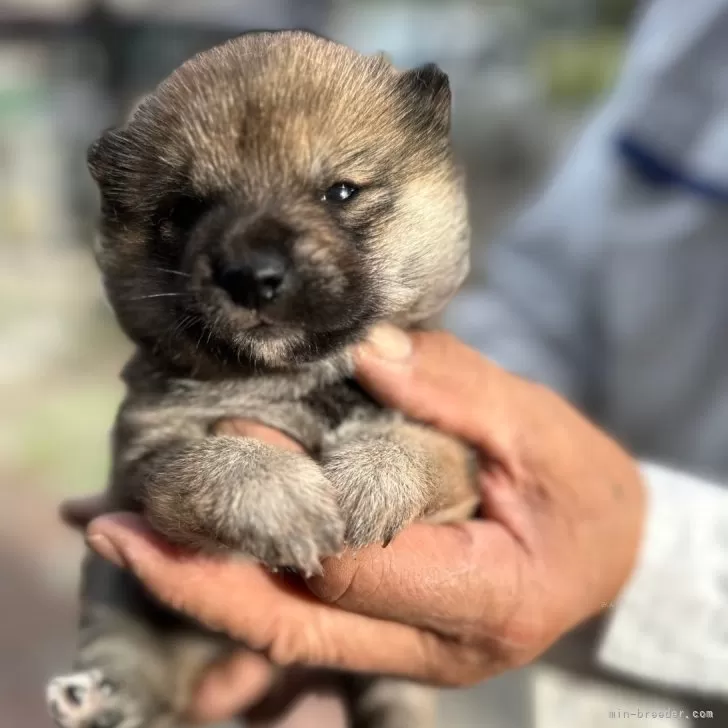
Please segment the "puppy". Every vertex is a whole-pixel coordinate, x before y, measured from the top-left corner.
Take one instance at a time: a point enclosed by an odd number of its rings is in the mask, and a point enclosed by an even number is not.
[[[115,422],[108,508],[140,511],[168,540],[188,547],[238,553],[272,567],[289,567],[311,575],[324,557],[371,544],[387,544],[407,523],[443,512],[469,514],[475,503],[470,452],[450,438],[379,407],[353,381],[347,348],[381,320],[416,328],[438,313],[459,286],[468,271],[469,238],[464,187],[449,145],[450,94],[447,76],[433,64],[400,73],[381,56],[367,57],[313,34],[291,31],[247,34],[188,60],[141,103],[125,127],[106,132],[89,150],[89,168],[100,190],[102,215],[97,257],[107,293],[122,329],[137,346],[122,375],[128,390]],[[203,670],[234,646],[156,603],[132,577],[91,554],[85,560],[79,645],[73,674],[53,680],[48,687],[49,708],[61,728],[160,728],[179,724]],[[358,678],[351,703],[353,724],[375,728],[426,728],[435,718],[426,689],[374,678]],[[215,424],[227,418],[249,418],[279,429],[304,446],[306,456],[250,439],[215,435]]]

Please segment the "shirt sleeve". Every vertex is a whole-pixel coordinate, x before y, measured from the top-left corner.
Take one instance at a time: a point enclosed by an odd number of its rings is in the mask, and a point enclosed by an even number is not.
[[[728,490],[699,478],[652,464],[645,464],[642,469],[648,493],[648,516],[638,563],[630,582],[612,610],[598,653],[599,662],[606,668],[669,687],[723,697],[728,696]]]
[[[682,0],[656,0],[646,5],[617,88],[587,123],[576,145],[560,162],[544,192],[484,253],[484,267],[488,283],[486,289],[467,291],[451,306],[448,323],[463,339],[511,371],[546,384],[592,414],[599,412],[599,370],[600,362],[598,278],[604,251],[616,242],[609,232],[623,213],[625,163],[617,142],[624,135],[645,143],[670,164],[713,186],[728,186],[724,149],[728,149],[727,92],[724,69],[728,58],[728,2],[721,0],[687,3]],[[670,687],[728,696],[728,488],[648,463],[643,467],[651,504],[639,563],[629,585],[611,611],[610,620],[600,646],[599,660],[605,667]]]
[[[593,378],[599,350],[594,338],[594,277],[599,270],[596,264],[602,243],[603,218],[611,213],[611,197],[608,191],[615,181],[615,169],[619,163],[611,147],[616,110],[611,102],[598,111],[586,126],[576,144],[561,162],[543,193],[518,216],[497,239],[483,249],[474,262],[485,270],[486,286],[467,289],[455,299],[445,314],[445,325],[466,342],[508,370],[544,384],[581,407],[590,411],[589,398],[594,391]]]
[[[505,230],[475,258],[485,274],[486,287],[464,291],[446,313],[445,324],[464,340],[511,371],[549,386],[598,419],[601,407],[599,385],[603,363],[598,292],[605,258],[634,223],[639,200],[625,194],[626,169],[633,173],[633,157],[625,156],[624,142],[647,146],[658,158],[702,182],[702,187],[728,189],[728,117],[722,109],[728,108],[728,89],[724,72],[728,59],[728,0],[712,0],[689,4],[683,0],[654,0],[644,5],[617,85],[585,125],[575,145],[562,156],[544,190]],[[675,225],[672,217],[663,224]],[[647,207],[637,213],[649,214]]]

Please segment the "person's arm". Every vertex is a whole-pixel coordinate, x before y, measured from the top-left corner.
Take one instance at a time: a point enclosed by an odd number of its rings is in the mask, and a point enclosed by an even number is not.
[[[450,310],[449,326],[508,369],[545,384],[593,414],[600,415],[599,363],[602,353],[599,332],[599,274],[603,254],[627,241],[637,253],[644,242],[653,253],[658,240],[667,254],[676,242],[686,246],[713,236],[719,246],[728,189],[726,115],[728,88],[721,80],[728,57],[728,1],[708,0],[698,6],[675,0],[657,0],[646,6],[618,87],[592,119],[542,195],[485,253],[486,290],[467,292]],[[685,689],[726,692],[728,679],[728,491],[695,478],[647,464],[644,469],[650,497],[648,521],[639,568],[625,593],[615,601],[612,619],[601,648],[600,661],[609,668]],[[686,215],[684,202],[695,202]]]
[[[724,694],[728,691],[728,490],[693,476],[652,464],[644,464],[642,470],[648,493],[648,514],[638,564],[626,588],[613,606],[613,612],[599,651],[599,660],[605,667],[664,685],[705,693]]]
[[[690,225],[690,241],[712,233],[724,209],[708,206],[690,212],[690,220],[677,221],[674,193],[688,197],[728,199],[728,137],[724,120],[728,97],[723,70],[728,62],[728,0],[706,0],[698,4],[674,0],[655,0],[647,3],[633,37],[619,82],[585,125],[577,141],[556,164],[555,172],[537,198],[480,253],[479,265],[488,283],[482,288],[465,289],[444,315],[448,329],[508,370],[547,385],[593,415],[600,415],[600,368],[603,357],[600,323],[605,260],[628,240],[633,251],[654,249],[654,239],[662,240],[666,256],[685,226]],[[664,191],[665,204],[656,204]]]
[[[575,147],[560,164],[557,172],[541,196],[521,214],[491,243],[477,254],[476,264],[483,269],[486,279],[485,286],[466,288],[451,304],[444,314],[444,325],[466,342],[508,370],[548,386],[582,407],[588,407],[593,387],[593,362],[597,352],[593,326],[594,263],[600,254],[602,223],[609,198],[602,193],[611,184],[617,162],[608,142],[614,130],[614,110],[608,103],[589,123]]]

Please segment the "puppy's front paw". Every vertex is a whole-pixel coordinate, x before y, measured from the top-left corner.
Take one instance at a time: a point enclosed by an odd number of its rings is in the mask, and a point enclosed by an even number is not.
[[[280,453],[264,472],[249,474],[241,485],[241,494],[233,503],[227,523],[224,541],[236,549],[271,567],[290,567],[309,575],[320,572],[322,559],[340,552],[344,545],[344,523],[333,488],[318,465],[309,457],[294,453]]]
[[[336,489],[338,501],[346,523],[345,541],[351,547],[358,548],[375,543],[388,544],[400,530],[422,515],[427,503],[431,488],[426,454],[391,437],[376,435],[343,443],[330,449],[324,458],[323,471]]]
[[[343,547],[344,525],[333,488],[318,465],[309,456],[273,447],[258,441],[220,436],[203,441],[187,448],[183,455],[168,459],[151,480],[145,500],[146,514],[153,526],[173,542],[196,548],[217,550],[223,547],[243,554],[272,567],[290,567],[309,574],[319,571],[321,559],[339,552]]]
[[[143,716],[134,701],[125,697],[112,682],[107,679],[100,669],[92,669],[52,679],[46,688],[46,702],[51,716],[59,728],[123,728],[136,728],[144,723]]]

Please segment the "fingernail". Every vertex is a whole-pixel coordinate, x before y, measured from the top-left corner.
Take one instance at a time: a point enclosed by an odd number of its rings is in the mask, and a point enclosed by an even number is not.
[[[390,361],[403,361],[409,358],[412,352],[412,343],[410,338],[404,331],[389,324],[380,324],[372,329],[364,345],[369,353],[380,358]]]
[[[121,552],[117,547],[107,536],[99,534],[94,534],[87,537],[86,542],[89,547],[106,560],[121,568],[127,568],[128,564]]]

